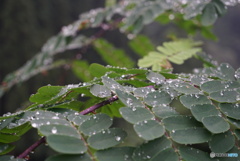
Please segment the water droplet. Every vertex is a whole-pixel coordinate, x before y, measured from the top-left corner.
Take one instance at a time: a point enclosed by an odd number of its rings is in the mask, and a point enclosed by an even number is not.
[[[59,119],[59,117],[57,116],[53,116],[52,119]]]
[[[36,128],[38,125],[36,123],[32,123],[32,127]]]
[[[55,134],[57,133],[57,128],[55,127],[53,127],[51,131],[54,135]]]
[[[117,136],[115,137],[116,141],[120,141],[121,139],[121,137]]]
[[[131,107],[133,104],[133,100],[131,98],[127,98],[126,103]]]

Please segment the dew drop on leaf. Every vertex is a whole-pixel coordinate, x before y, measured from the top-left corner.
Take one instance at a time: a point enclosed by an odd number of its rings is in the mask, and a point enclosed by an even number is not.
[[[115,137],[116,141],[120,141],[121,139],[121,137],[117,136]]]
[[[54,135],[55,134],[57,133],[57,128],[55,127],[53,127],[51,131]]]

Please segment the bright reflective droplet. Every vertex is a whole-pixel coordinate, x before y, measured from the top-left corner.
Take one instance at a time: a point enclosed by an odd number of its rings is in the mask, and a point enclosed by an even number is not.
[[[51,131],[54,135],[55,134],[57,133],[57,128],[55,127],[53,127]]]
[[[115,137],[116,141],[120,141],[121,139],[121,137],[117,136]]]
[[[38,125],[36,123],[32,123],[32,127],[35,127],[35,129]]]

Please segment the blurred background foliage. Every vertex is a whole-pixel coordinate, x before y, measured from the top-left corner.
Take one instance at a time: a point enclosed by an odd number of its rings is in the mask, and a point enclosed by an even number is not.
[[[45,1],[39,0],[20,0],[16,1],[4,0],[0,0],[0,7],[0,82],[2,82],[5,76],[19,68],[28,60],[41,50],[42,45],[52,36],[57,34],[65,26],[71,23],[78,18],[81,13],[97,8],[105,6],[105,0],[73,0],[69,1],[61,0],[56,1],[52,0]],[[1,115],[7,112],[14,112],[19,108],[23,108],[29,104],[28,99],[31,94],[36,92],[39,87],[49,84],[56,85],[62,85],[78,83],[83,81],[87,81],[92,78],[88,72],[89,63],[99,63],[105,65],[113,65],[131,67],[136,67],[137,60],[143,56],[145,52],[137,52],[131,44],[134,43],[141,44],[141,42],[128,41],[131,35],[124,35],[118,30],[111,30],[102,35],[102,38],[94,42],[92,46],[88,46],[84,48],[71,50],[57,55],[57,58],[66,58],[72,62],[69,62],[59,68],[43,72],[33,77],[27,81],[19,84],[13,87],[0,98],[0,113]],[[208,31],[202,31],[203,35],[207,35],[209,39],[204,38],[200,33],[194,36],[204,41],[203,51],[213,56],[219,62],[225,62],[230,63],[236,70],[240,64],[240,21],[239,17],[240,11],[240,5],[228,8],[227,13],[217,20],[212,29],[214,34],[209,34]],[[151,42],[141,37],[138,39],[150,44],[145,48],[141,48],[141,51],[149,51],[154,50],[156,46],[160,45],[164,42],[175,37],[187,37],[192,26],[188,26],[186,22],[182,22],[182,18],[178,15],[173,15],[176,21],[167,23],[172,15],[166,13],[158,21],[144,27],[141,33],[149,37]],[[190,59],[183,65],[174,65],[175,72],[190,72],[195,67],[200,67],[201,63],[194,59]],[[27,145],[25,140],[21,140],[22,150],[27,147],[36,140],[33,138],[27,138]],[[98,32],[98,28],[91,30],[86,30],[84,34],[89,36]],[[117,53],[117,55],[104,55],[105,51]],[[106,57],[111,57],[114,56],[114,62],[108,62]],[[125,57],[123,53],[127,53],[129,57],[120,62],[121,57]],[[40,160],[40,155],[44,158],[43,154],[40,153],[34,156]],[[109,45],[107,41],[112,43],[115,47]],[[108,6],[115,1],[109,1]],[[104,46],[104,49],[98,46]]]

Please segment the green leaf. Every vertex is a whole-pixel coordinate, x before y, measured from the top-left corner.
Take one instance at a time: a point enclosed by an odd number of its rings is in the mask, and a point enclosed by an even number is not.
[[[89,72],[87,71],[89,67],[89,63],[88,62],[83,60],[79,61],[80,60],[74,60],[71,66],[72,68],[72,70],[75,75],[76,76],[80,79],[85,82],[91,80],[92,77],[91,76]]]
[[[209,81],[205,83],[202,84],[201,87],[202,90],[208,93],[210,93],[222,90],[223,89],[225,89],[225,87],[224,83],[218,80],[212,80],[214,81]]]
[[[95,77],[100,77],[104,75],[105,75],[105,73],[109,71],[107,68],[101,65],[96,63],[92,63],[89,68],[89,70],[92,76],[93,75]]]
[[[114,45],[104,39],[100,38],[99,38],[93,42],[93,45],[95,49],[100,55],[102,58],[107,64],[117,66],[130,68],[134,66],[134,62],[131,59],[125,52],[125,51],[121,49],[117,49]],[[104,72],[100,72],[101,74]],[[120,60],[122,61],[119,61]]]
[[[225,103],[221,103],[219,106],[222,112],[227,116],[231,118],[233,118],[239,120],[240,120],[240,104],[236,103],[236,104]]]
[[[141,88],[136,88],[133,92],[135,96],[140,97],[144,97],[149,93],[155,91],[153,88],[149,87],[139,87]]]
[[[150,71],[147,75],[147,79],[154,83],[158,84],[162,84],[165,80],[165,77],[158,73]]]
[[[214,3],[210,2],[211,3],[208,3],[205,7],[203,11],[203,13],[201,17],[201,21],[202,25],[207,26],[213,25],[217,19],[218,17],[216,9]]]
[[[88,115],[82,115],[76,114],[78,115],[74,114],[71,114],[73,115],[68,115],[68,117],[67,117],[69,121],[73,122],[75,125],[79,126],[84,122],[92,116]]]
[[[219,16],[221,16],[227,12],[227,8],[224,3],[220,0],[214,0],[213,2],[215,6],[217,12]]]
[[[90,88],[90,92],[95,96],[102,98],[111,96],[111,90],[110,90],[106,87],[102,85],[94,84],[96,85],[94,85]]]
[[[65,154],[62,154],[58,155],[52,156],[46,159],[45,161],[92,161],[90,158],[90,156],[86,154],[80,155],[71,155]]]
[[[53,98],[54,97],[61,91],[62,87],[60,86],[46,86],[39,88],[37,93],[33,95],[32,94],[29,100],[32,102],[39,103],[43,103]]]
[[[184,95],[180,97],[180,101],[186,108],[190,109],[192,107],[190,106],[201,104],[211,104],[211,101],[204,95]]]
[[[112,128],[110,129],[104,130],[89,137],[87,141],[91,147],[97,150],[100,150],[109,148],[119,144],[124,140],[127,134],[122,129],[116,128]]]
[[[41,127],[43,125],[59,125],[59,124],[71,126],[71,124],[67,121],[63,119],[57,119],[41,118],[42,119],[38,119],[31,121],[31,123],[32,127],[37,128]]]
[[[141,56],[143,56],[147,54],[149,52],[154,50],[154,47],[151,41],[147,36],[142,35],[138,35],[127,44],[131,47],[131,49]]]
[[[162,69],[160,68],[171,68],[171,66],[168,61],[168,60],[174,63],[178,64],[182,64],[184,61],[185,60],[190,58],[198,52],[202,51],[201,50],[201,48],[195,47],[199,45],[199,43],[197,42],[195,42],[189,39],[180,39],[180,40],[169,42],[167,42],[163,43],[163,46],[158,46],[157,49],[160,52],[149,52],[149,54],[138,61],[138,66],[141,67],[152,67],[153,70],[158,71]]]
[[[96,133],[106,129],[110,127],[112,124],[112,117],[111,119],[108,115],[104,114],[95,114],[97,115],[93,115],[82,123],[79,127],[79,129],[83,134],[87,135],[87,136],[96,134]]]
[[[184,129],[200,127],[202,127],[201,123],[200,123],[197,121],[191,116],[185,116],[180,115],[176,116],[172,116],[165,118],[162,120],[164,125],[167,130],[173,133],[177,130]]]
[[[149,52],[149,54],[145,56],[141,59],[139,59],[138,64],[139,67],[145,67],[158,66],[158,68],[155,67],[153,70],[156,71],[160,71],[161,67],[162,69],[161,64],[164,65],[165,65],[166,60],[165,62],[166,57],[165,55],[161,55],[157,52]],[[156,70],[157,69],[159,70]]]
[[[231,118],[227,118],[229,123],[235,128],[236,128],[240,129],[240,120],[236,120]]]
[[[133,159],[136,161],[147,161],[151,158],[155,158],[153,157],[158,156],[159,153],[166,149],[170,148],[172,146],[171,141],[164,136],[160,138],[158,138],[156,139],[143,144],[134,151],[133,155]]]
[[[60,135],[48,135],[47,138],[47,142],[51,148],[58,152],[66,154],[82,154],[87,151],[87,148],[82,140],[79,138],[74,137],[70,136]]]
[[[135,34],[139,33],[142,28],[143,28],[144,24],[144,20],[145,20],[143,15],[139,15],[141,16],[137,17],[136,22],[135,20],[132,26],[132,33]]]
[[[173,82],[171,85],[175,90],[181,93],[188,94],[199,94],[200,91],[198,91],[200,90],[190,84],[186,82]]]
[[[76,129],[75,129],[71,126],[67,126],[63,125],[59,124],[61,125],[44,125],[40,126],[39,130],[44,136],[55,135],[64,135],[73,137],[80,138],[80,137]]]
[[[139,122],[134,125],[134,129],[138,135],[140,137],[146,140],[152,140],[160,137],[163,136],[165,131],[162,125],[160,125],[157,121],[153,120],[144,120],[146,121]]]
[[[208,156],[210,156],[209,154],[198,149],[197,149],[190,147],[185,146],[181,146],[180,148],[179,146],[179,150],[180,154],[184,160],[185,161],[212,161],[212,159]]]
[[[124,107],[120,109],[120,113],[124,119],[133,124],[134,124],[141,121],[154,119],[154,115],[148,110],[144,108],[131,108],[133,109],[126,107]]]
[[[163,91],[154,91],[156,92],[152,92],[148,94],[147,95],[144,99],[144,102],[149,105],[153,107],[160,105],[164,105],[165,103],[165,105],[171,103],[172,99],[170,95],[167,92]]]
[[[91,23],[92,27],[98,27],[103,21],[105,17],[105,12],[101,12],[101,11],[97,13],[93,19],[93,22],[91,22],[92,24]]]
[[[169,148],[170,149],[166,149],[161,152],[157,155],[150,159],[149,161],[161,161],[159,160],[164,161],[178,161],[179,159],[179,158],[175,151],[174,150]]]
[[[195,144],[207,142],[211,137],[211,133],[208,132],[205,128],[199,127],[193,127],[195,128],[190,128],[177,130],[171,133],[170,134],[171,138],[178,143],[183,144]]]
[[[196,119],[197,120],[201,122],[203,121],[201,120],[205,117],[210,116],[218,116],[220,113],[216,108],[214,105],[210,104],[197,104],[199,105],[195,105],[191,106],[191,111],[193,115]]]
[[[160,118],[164,118],[172,116],[179,115],[178,112],[177,112],[171,107],[169,106],[160,105],[153,107],[153,109],[152,109],[154,114],[158,117]]]
[[[202,120],[203,123],[206,128],[213,133],[221,133],[226,131],[229,130],[230,126],[228,123],[228,122],[225,121],[224,118],[223,118],[219,116],[206,116],[208,117],[204,117]]]
[[[233,89],[239,88],[240,87],[240,83],[236,81],[221,81],[215,80],[213,81],[209,81],[201,85],[201,89],[206,92],[209,93],[215,92],[228,89],[228,90]]]
[[[106,0],[105,2],[105,6],[108,7],[114,6],[116,4],[116,0]]]
[[[114,158],[114,161],[133,161],[132,156],[131,158],[134,148],[128,147],[116,147],[114,148],[107,149],[105,150],[97,151],[95,154],[97,157],[99,161],[113,161]]]
[[[120,89],[125,88],[113,79],[105,76],[103,76],[102,79],[102,81],[105,86],[113,91],[117,90],[115,89],[119,89],[122,90]]]
[[[0,143],[11,143],[16,141],[20,139],[20,137],[16,135],[12,134],[8,134],[0,133]]]
[[[235,139],[233,135],[232,135],[230,131],[226,131],[228,132],[213,135],[210,141],[209,142],[209,146],[212,152],[219,153],[225,153],[231,149],[232,149],[235,144]]]
[[[16,147],[14,145],[8,144],[0,143],[0,155],[3,155],[8,153],[14,149]]]
[[[139,107],[144,107],[144,106],[141,101],[134,96],[130,94],[117,89],[116,92],[116,93],[118,97],[122,102],[123,103],[127,106],[130,107],[136,107],[134,108]]]
[[[221,72],[220,76],[218,72],[217,75],[218,76],[223,79],[226,80],[234,81],[235,79],[235,72],[234,68],[230,65],[226,63],[223,63],[216,69]]]
[[[214,92],[209,94],[210,98],[218,102],[225,103],[232,103],[236,102],[238,97],[239,97],[240,94],[238,92],[230,90],[223,90],[221,91]]]
[[[4,116],[2,117],[4,117],[2,120],[0,120],[0,130],[4,128],[10,124],[14,119],[13,117],[15,116],[11,116],[11,117],[10,116],[6,116],[5,117]],[[6,117],[9,117],[10,117],[11,118],[5,118]]]

